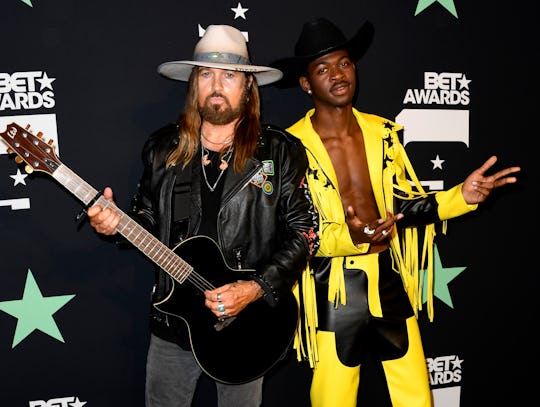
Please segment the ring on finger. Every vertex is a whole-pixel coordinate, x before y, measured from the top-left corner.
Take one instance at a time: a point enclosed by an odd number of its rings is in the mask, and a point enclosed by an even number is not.
[[[387,230],[382,230],[382,232],[381,232],[383,236],[386,236],[388,234]]]
[[[218,305],[218,306],[217,310],[222,313],[222,316],[225,312],[225,308],[224,304],[220,302]]]
[[[216,294],[216,298],[218,302],[221,302],[221,293],[217,293],[219,294]]]
[[[373,235],[375,233],[375,229],[373,229],[368,225],[366,225],[363,230],[363,232],[367,235]]]

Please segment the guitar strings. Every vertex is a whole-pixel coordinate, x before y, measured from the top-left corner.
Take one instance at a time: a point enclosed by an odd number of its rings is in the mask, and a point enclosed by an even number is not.
[[[146,246],[153,242],[153,248],[162,246],[166,251],[166,256],[165,261],[156,262],[169,274],[178,281],[181,277],[185,277],[184,280],[189,282],[203,293],[206,290],[211,290],[216,288],[206,279],[198,273],[188,264],[180,258],[170,249],[147,231],[150,241]],[[141,232],[145,230],[128,216],[122,216],[119,224],[118,231],[131,241],[128,235],[137,232],[137,238],[132,240],[144,240],[139,237]],[[150,258],[154,259],[157,254],[151,255],[148,253],[152,250],[143,250]],[[129,229],[126,233],[125,229],[131,222],[135,227]],[[104,205],[113,206],[110,202],[105,200]],[[124,215],[122,211],[114,205],[115,209]],[[173,264],[165,264],[172,260]]]

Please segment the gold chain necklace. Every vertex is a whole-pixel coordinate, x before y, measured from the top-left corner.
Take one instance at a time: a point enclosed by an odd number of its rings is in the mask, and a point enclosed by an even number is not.
[[[200,134],[202,139],[203,139],[209,143],[211,144],[218,145],[226,145],[232,142],[232,136],[228,139],[226,141],[220,142],[215,142],[208,139],[201,131]]]

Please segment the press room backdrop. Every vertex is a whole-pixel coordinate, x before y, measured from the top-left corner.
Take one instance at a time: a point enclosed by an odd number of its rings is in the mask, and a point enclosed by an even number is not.
[[[175,119],[183,108],[185,84],[160,77],[155,70],[161,62],[190,58],[199,35],[210,24],[231,24],[247,34],[254,63],[267,64],[278,58],[291,55],[303,22],[314,16],[326,16],[342,27],[347,36],[352,36],[365,16],[373,21],[376,31],[372,46],[359,64],[359,109],[391,118],[405,125],[404,143],[421,180],[429,190],[446,189],[456,184],[493,154],[500,156],[500,167],[520,164],[523,168],[519,183],[500,190],[474,214],[450,221],[447,234],[436,235],[435,318],[431,323],[424,308],[419,315],[434,398],[436,407],[519,405],[518,400],[537,392],[533,379],[538,353],[532,330],[536,320],[537,267],[532,252],[538,221],[532,190],[538,183],[532,156],[538,131],[530,98],[536,97],[538,64],[532,60],[539,46],[533,40],[536,11],[527,2],[518,4],[451,0],[232,1],[124,0],[3,0],[1,5],[0,102],[0,133],[12,122],[28,125],[54,141],[60,160],[96,189],[112,185],[120,206],[127,209],[141,171],[140,150],[149,133]],[[152,276],[152,264],[136,250],[120,250],[94,233],[87,223],[75,221],[82,204],[50,176],[42,173],[27,174],[1,147],[0,164],[0,407],[82,407],[143,406],[148,313]],[[308,406],[309,368],[289,357],[270,372],[266,381],[264,406]],[[264,120],[285,127],[300,117],[309,106],[309,99],[297,89],[262,88]],[[373,364],[364,376],[364,406],[385,406],[384,390],[377,378],[377,367]],[[216,397],[213,388],[203,379],[194,406],[212,406]]]

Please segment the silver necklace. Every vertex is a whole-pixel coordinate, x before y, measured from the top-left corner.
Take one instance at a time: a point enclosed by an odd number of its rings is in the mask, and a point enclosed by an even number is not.
[[[232,143],[227,152],[222,156],[220,165],[219,166],[220,170],[221,170],[214,184],[210,186],[207,176],[205,168],[211,161],[209,159],[209,153],[207,149],[203,146],[201,146],[201,166],[204,179],[210,191],[213,193],[225,171],[228,167],[229,162],[232,156]]]

